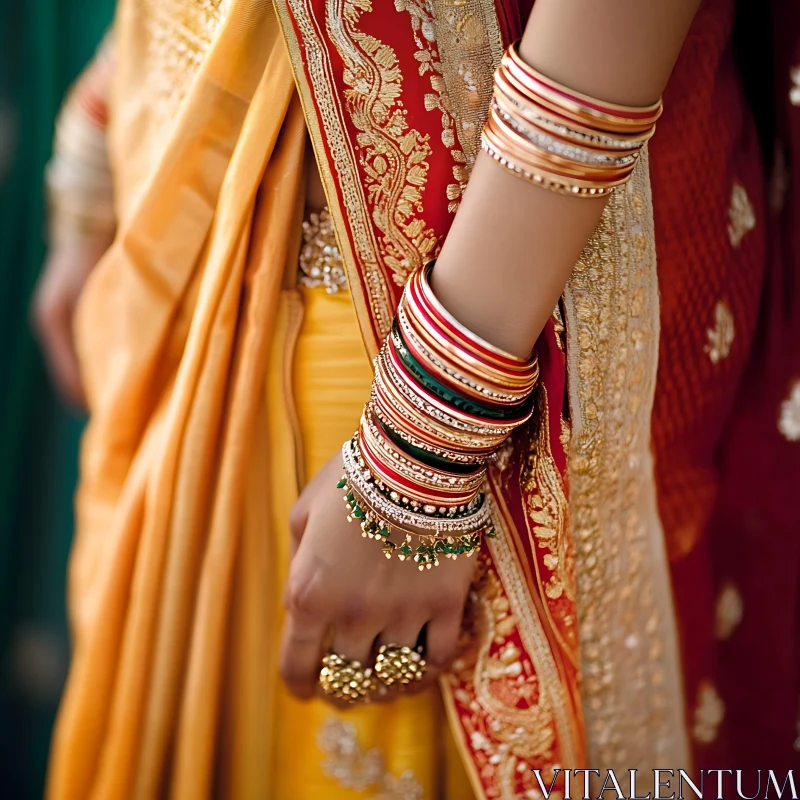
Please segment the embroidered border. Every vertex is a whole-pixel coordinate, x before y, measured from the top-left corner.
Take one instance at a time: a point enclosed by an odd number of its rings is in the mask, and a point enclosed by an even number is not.
[[[367,348],[371,356],[376,354],[379,344],[388,332],[393,315],[390,290],[377,256],[378,249],[359,179],[356,155],[347,136],[343,114],[335,88],[333,69],[309,0],[273,0],[282,27],[304,112],[326,195],[329,212],[334,220],[340,250]],[[370,320],[372,331],[364,327],[366,320]],[[295,30],[295,22],[303,44]],[[308,70],[309,80],[302,72]],[[347,235],[348,229],[352,235],[352,241]],[[329,151],[331,159],[324,157]]]
[[[360,132],[355,139],[365,184],[367,205],[372,208],[372,222],[382,235],[379,239],[379,256],[395,283],[402,286],[408,277],[429,259],[437,243],[435,234],[422,219],[422,199],[429,168],[427,158],[431,151],[428,138],[409,126],[406,109],[401,106],[402,75],[395,52],[391,47],[359,28],[362,16],[373,10],[372,0],[326,0],[326,22],[329,36],[344,63],[345,104],[353,126]]]
[[[659,315],[653,216],[646,151],[626,190],[616,193],[580,260],[565,293],[572,436],[569,463],[570,505],[577,557],[578,608],[583,670],[583,701],[589,744],[589,761],[611,768],[651,770],[662,763],[688,763],[689,751],[685,736],[684,705],[676,627],[662,527],[658,518],[650,443],[650,423],[658,357]]]
[[[454,162],[452,170],[455,182],[447,186],[448,209],[452,214],[457,210],[466,187],[479,147],[479,135],[484,123],[492,92],[492,77],[503,51],[502,38],[493,5],[478,0],[395,0],[396,9],[409,12],[416,44],[420,76],[431,72],[430,81],[434,93],[425,96],[426,110],[440,112],[442,117],[442,143],[449,149]]]

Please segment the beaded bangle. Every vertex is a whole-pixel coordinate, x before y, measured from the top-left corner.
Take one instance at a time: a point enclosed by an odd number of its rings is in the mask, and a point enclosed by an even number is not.
[[[499,404],[517,404],[527,396],[529,390],[521,391],[516,393],[502,392],[488,387],[472,378],[467,374],[463,374],[450,365],[450,361],[441,358],[435,353],[428,349],[423,341],[416,336],[412,325],[408,322],[405,310],[401,307],[398,311],[396,323],[400,327],[405,344],[417,362],[426,362],[429,369],[439,377],[441,381],[445,382],[473,398]]]
[[[403,505],[402,500],[409,504],[408,498],[388,497],[377,488],[371,475],[359,459],[358,436],[343,445],[344,475],[336,486],[345,489],[344,501],[348,509],[348,521],[359,520],[362,536],[381,540],[384,554],[388,559],[395,555],[401,560],[413,559],[420,570],[438,566],[440,557],[456,558],[460,555],[472,556],[480,547],[482,536],[493,537],[494,533],[487,502],[482,494],[459,516],[438,516],[429,506],[428,513],[412,510]],[[400,543],[391,539],[394,530],[399,531],[403,538]],[[409,529],[434,530],[431,536]]]
[[[529,419],[531,411],[529,402],[527,411],[518,419],[500,422],[479,417],[450,406],[414,382],[412,377],[399,366],[397,356],[388,348],[379,354],[379,367],[382,377],[381,386],[388,388],[390,392],[395,389],[414,406],[442,421],[447,427],[473,434],[473,437],[484,435],[487,441],[476,441],[475,446],[479,447],[492,444],[499,445],[498,440],[502,441],[517,427]]]

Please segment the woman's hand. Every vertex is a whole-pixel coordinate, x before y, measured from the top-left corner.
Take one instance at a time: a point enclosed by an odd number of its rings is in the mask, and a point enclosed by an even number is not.
[[[315,694],[322,658],[329,644],[338,655],[370,666],[373,649],[382,643],[414,647],[423,628],[427,625],[425,658],[429,664],[426,677],[415,685],[415,691],[429,686],[454,657],[465,603],[477,561],[461,555],[457,560],[445,559],[434,569],[419,571],[415,563],[385,558],[379,542],[362,537],[358,522],[348,522],[342,490],[335,487],[342,474],[342,460],[338,452],[305,489],[292,511],[290,522],[293,553],[285,597],[288,615],[284,631],[281,656],[281,673],[289,690],[302,699]]]
[[[73,318],[76,305],[89,274],[112,241],[106,236],[92,240],[77,239],[57,241],[51,248],[34,294],[31,309],[31,323],[43,351],[51,378],[62,397],[71,405],[83,408],[85,403],[73,338]]]

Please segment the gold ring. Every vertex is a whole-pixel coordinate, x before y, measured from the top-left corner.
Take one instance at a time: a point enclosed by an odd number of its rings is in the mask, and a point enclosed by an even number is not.
[[[322,689],[327,695],[352,703],[362,700],[367,701],[371,693],[375,688],[375,682],[370,668],[363,668],[360,662],[347,659],[335,653],[330,653],[323,658],[322,667],[319,677],[319,683]]]
[[[427,663],[421,653],[421,648],[414,649],[393,644],[380,646],[376,659],[375,672],[379,680],[386,686],[392,686],[395,682],[405,686],[421,679],[427,670]]]

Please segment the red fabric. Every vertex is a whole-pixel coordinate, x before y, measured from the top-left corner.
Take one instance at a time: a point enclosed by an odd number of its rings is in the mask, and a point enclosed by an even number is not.
[[[673,586],[682,642],[688,730],[693,735],[700,687],[714,685],[725,705],[725,721],[714,743],[693,742],[697,767],[800,768],[800,754],[796,751],[798,699],[798,576],[800,572],[800,508],[792,495],[800,486],[800,445],[785,441],[776,424],[793,376],[800,377],[800,327],[797,316],[785,313],[787,303],[797,309],[798,240],[796,201],[790,193],[782,224],[770,216],[765,201],[765,182],[754,124],[746,105],[730,43],[734,13],[733,0],[710,0],[702,6],[665,94],[665,114],[651,148],[662,323],[659,372],[653,422],[660,509],[672,563]],[[715,604],[720,588],[735,585],[743,599],[743,621],[721,643],[715,639]],[[733,315],[735,334],[730,354],[714,365],[707,355],[708,330],[715,327],[714,308],[722,300]],[[727,232],[733,182],[743,185],[755,212],[756,226],[734,247]],[[781,150],[798,152],[797,107],[788,112],[789,48],[778,60],[778,111],[786,116]],[[780,34],[776,41],[797,42],[797,21],[789,19],[790,2],[777,9]]]

